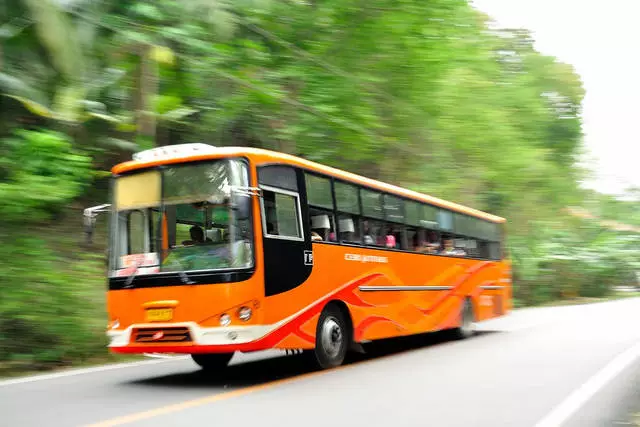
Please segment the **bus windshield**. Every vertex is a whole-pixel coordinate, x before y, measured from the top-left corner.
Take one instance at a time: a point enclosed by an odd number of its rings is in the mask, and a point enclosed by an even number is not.
[[[248,187],[248,171],[246,163],[232,158],[201,163],[173,165],[115,178],[110,267],[111,276],[122,277],[158,273],[248,268],[253,265],[250,209],[238,209],[239,204],[248,203],[249,197],[234,189]]]

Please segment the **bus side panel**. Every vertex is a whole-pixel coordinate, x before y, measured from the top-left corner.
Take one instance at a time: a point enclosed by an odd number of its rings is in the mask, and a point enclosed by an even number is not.
[[[478,320],[484,320],[501,315],[507,306],[507,295],[504,288],[497,288],[504,270],[500,262],[425,255],[358,247],[348,247],[323,243],[313,243],[313,266],[312,275],[304,284],[288,292],[265,299],[265,323],[272,324],[282,321],[290,328],[290,335],[300,338],[308,345],[302,346],[300,340],[284,340],[274,345],[279,348],[312,348],[315,342],[315,330],[320,312],[330,300],[339,300],[347,304],[352,319],[356,341],[371,340],[440,330],[459,326],[459,315],[464,297],[472,297]],[[394,286],[417,286],[431,288],[416,290],[393,290]]]

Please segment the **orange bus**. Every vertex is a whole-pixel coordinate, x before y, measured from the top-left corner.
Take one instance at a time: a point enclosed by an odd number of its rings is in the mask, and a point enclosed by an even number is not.
[[[460,339],[472,335],[477,322],[507,314],[512,308],[510,265],[504,254],[504,219],[466,207],[282,153],[243,147],[215,147],[204,144],[182,144],[143,151],[112,169],[111,203],[84,211],[89,232],[98,212],[110,211],[108,272],[108,348],[114,353],[186,353],[204,369],[223,369],[235,353],[272,349],[307,350],[322,369],[342,365],[347,351],[361,351],[363,342],[449,329]]]

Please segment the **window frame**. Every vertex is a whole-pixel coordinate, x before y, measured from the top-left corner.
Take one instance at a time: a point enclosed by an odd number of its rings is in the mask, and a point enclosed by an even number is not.
[[[502,223],[496,222],[460,211],[440,206],[415,198],[354,181],[347,178],[303,167],[302,171],[306,175],[330,180],[336,233],[336,241],[318,241],[313,243],[332,244],[342,246],[435,256],[440,257],[470,259],[488,261],[501,261],[504,256],[497,258],[466,255],[462,257],[436,253],[422,253],[414,250],[408,237],[409,229],[422,230],[429,232],[436,232],[440,240],[443,234],[447,234],[456,239],[475,240],[478,246],[482,240],[488,244],[498,243],[499,251],[504,250]],[[368,246],[363,241],[364,220],[376,221],[386,225],[392,224],[399,226],[402,237],[405,242],[401,244],[400,248],[389,248],[382,246]],[[341,184],[356,189],[357,201],[358,213],[341,209],[339,205],[338,188]],[[366,215],[363,208],[363,191],[378,193],[382,212],[382,218]],[[360,241],[344,241],[339,237],[342,232],[339,219],[344,216],[352,218],[356,223],[356,230],[359,229]],[[397,222],[388,218],[384,203],[387,196],[401,203],[402,222]],[[484,223],[486,228],[495,227],[499,230],[495,239],[488,236],[481,236],[476,227]],[[470,229],[465,233],[459,235],[456,225],[458,215],[464,218],[465,226]],[[417,217],[413,218],[417,223],[410,221],[408,204],[414,204]],[[429,210],[435,217],[427,226],[425,218]],[[324,207],[308,203],[308,208],[327,209]],[[443,227],[446,223],[451,227]],[[406,248],[401,247],[406,243]]]
[[[292,241],[301,242],[305,242],[305,236],[302,218],[302,211],[300,199],[300,193],[263,184],[259,184],[259,188],[263,190],[292,197],[295,199],[296,213],[296,218],[300,236],[298,237],[290,236],[274,235],[267,232],[266,212],[264,202],[264,197],[260,197],[260,205],[262,220],[262,225],[263,237],[272,239]]]

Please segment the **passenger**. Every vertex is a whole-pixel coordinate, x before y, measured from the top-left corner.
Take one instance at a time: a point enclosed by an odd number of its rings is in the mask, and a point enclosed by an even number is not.
[[[198,243],[204,243],[205,241],[205,237],[203,229],[199,226],[195,225],[190,228],[190,235],[193,242]]]
[[[385,246],[388,248],[396,248],[397,246],[396,242],[396,238],[391,227],[387,228],[387,233],[385,239]]]
[[[429,253],[437,253],[440,246],[440,243],[437,234],[434,232],[432,230],[429,234],[428,242],[425,243],[426,252]]]
[[[375,241],[372,236],[368,221],[364,221],[363,228],[364,228],[363,243],[366,245],[375,245]]]
[[[442,252],[442,254],[446,255],[457,256],[465,256],[465,252],[462,250],[455,248],[453,243],[453,239],[449,238],[448,238],[444,240],[444,248]]]
[[[195,225],[190,228],[189,233],[190,231],[191,240],[184,241],[181,243],[185,246],[189,246],[194,245],[200,243],[204,243],[205,239],[204,234],[204,232],[202,228],[196,225]]]

